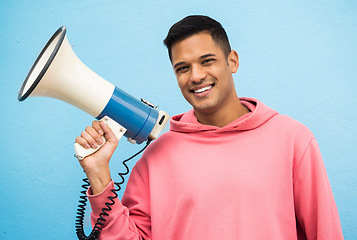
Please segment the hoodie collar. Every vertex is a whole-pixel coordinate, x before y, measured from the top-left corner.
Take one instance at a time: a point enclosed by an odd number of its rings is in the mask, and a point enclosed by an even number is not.
[[[241,131],[250,130],[259,127],[267,121],[274,116],[278,114],[278,112],[268,107],[258,100],[251,98],[241,97],[243,98],[239,98],[241,103],[248,108],[251,112],[244,115],[232,122],[221,128],[216,126],[200,124],[194,114],[194,110],[192,109],[185,113],[174,116],[170,118],[170,129],[171,131],[191,133],[198,132],[207,131],[219,133],[223,132],[232,131]]]

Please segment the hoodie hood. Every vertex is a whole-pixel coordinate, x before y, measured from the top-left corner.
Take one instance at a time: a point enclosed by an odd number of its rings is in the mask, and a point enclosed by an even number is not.
[[[249,109],[250,113],[246,114],[232,122],[221,128],[216,126],[200,124],[194,114],[194,109],[182,114],[176,115],[170,118],[170,130],[177,132],[191,133],[207,131],[219,133],[233,131],[243,131],[250,130],[256,128],[260,126],[279,113],[265,105],[261,102],[253,98],[241,97],[243,98],[239,98],[241,103]]]

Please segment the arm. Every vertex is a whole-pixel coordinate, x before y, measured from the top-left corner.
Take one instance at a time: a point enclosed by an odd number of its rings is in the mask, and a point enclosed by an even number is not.
[[[149,238],[141,238],[141,233],[136,225],[135,219],[131,216],[129,216],[129,212],[128,208],[122,205],[118,198],[114,198],[114,204],[111,206],[112,210],[108,212],[109,216],[105,216],[106,221],[105,221],[103,226],[101,226],[102,230],[99,236],[98,240],[118,240],[125,239],[132,240],[151,239]],[[102,212],[102,208],[105,207],[105,203],[111,201],[107,198],[114,195],[111,190],[115,188],[113,181],[110,181],[108,185],[104,189],[101,193],[94,195],[93,196],[91,188],[88,189],[87,194],[92,209],[91,218],[92,227],[96,224],[97,220]]]
[[[307,239],[334,240],[338,240],[343,239],[342,231],[338,212],[328,178],[318,146],[315,137],[310,142],[302,156],[294,173],[294,197],[297,220],[300,228],[303,232],[298,232],[306,235]]]
[[[87,127],[80,137],[76,137],[76,142],[86,148],[90,147],[95,148],[101,143],[101,136],[105,135],[106,143],[97,152],[79,161],[79,162],[86,174],[91,185],[87,192],[88,198],[92,208],[91,218],[93,227],[96,222],[99,215],[105,207],[105,203],[111,201],[107,198],[115,195],[111,190],[115,188],[110,176],[109,161],[117,145],[117,140],[111,129],[101,122],[94,121],[91,127]],[[137,227],[133,218],[129,216],[129,209],[122,205],[118,198],[114,198],[115,203],[105,221],[98,239],[103,239],[107,240],[116,239],[133,239],[137,240],[142,239],[141,234]],[[144,239],[150,239],[149,237]]]
[[[83,146],[85,148],[95,148],[102,143],[101,136],[105,135],[106,141],[102,148],[93,154],[79,161],[80,164],[86,174],[88,179],[90,183],[93,194],[97,194],[103,191],[103,190],[108,184],[111,180],[109,165],[109,161],[117,146],[118,142],[116,138],[110,128],[106,126],[104,122],[93,121],[92,127],[87,126],[86,130],[81,133],[81,136],[76,138],[76,142]]]

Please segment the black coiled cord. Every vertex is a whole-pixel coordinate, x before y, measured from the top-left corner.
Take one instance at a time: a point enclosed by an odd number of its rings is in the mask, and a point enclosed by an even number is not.
[[[125,165],[126,171],[122,173],[117,173],[121,179],[120,183],[114,182],[117,188],[111,190],[114,196],[108,196],[109,202],[105,203],[106,207],[102,209],[102,213],[100,213],[99,217],[89,236],[85,236],[83,224],[87,202],[87,198],[86,193],[90,185],[88,178],[81,179],[86,183],[82,185],[83,191],[82,190],[77,211],[76,222],[75,227],[77,236],[79,240],[93,240],[97,239],[100,234],[105,221],[106,221],[105,217],[109,215],[109,213],[112,209],[111,206],[115,204],[114,199],[118,197],[117,192],[121,190],[121,186],[119,186],[125,182],[124,176],[129,173],[129,167],[125,164],[129,161],[144,151],[152,141],[151,139],[148,139],[144,148],[129,158],[123,161],[123,165]]]

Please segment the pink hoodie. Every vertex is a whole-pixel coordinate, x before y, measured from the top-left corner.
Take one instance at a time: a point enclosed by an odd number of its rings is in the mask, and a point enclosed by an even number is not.
[[[302,124],[269,108],[255,99],[241,98],[241,102],[252,111],[222,128],[198,123],[192,110],[186,113],[171,118],[170,132],[164,134],[150,145],[133,169],[122,202],[117,199],[99,239],[109,240],[114,239],[193,240],[248,239],[257,240],[282,240],[305,239],[338,240],[343,238],[338,212],[317,143],[312,133]],[[113,182],[101,193],[95,196],[88,193],[92,211],[92,222],[95,222],[113,188]]]

